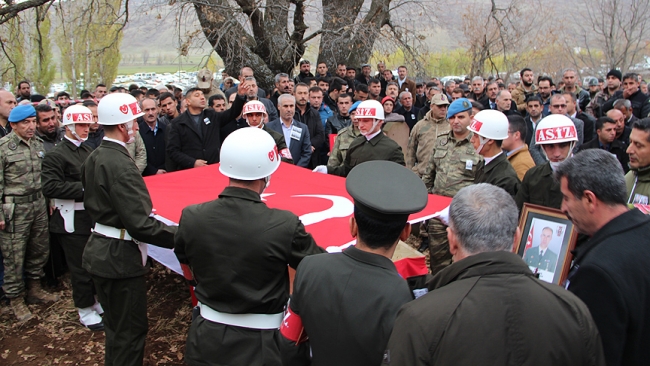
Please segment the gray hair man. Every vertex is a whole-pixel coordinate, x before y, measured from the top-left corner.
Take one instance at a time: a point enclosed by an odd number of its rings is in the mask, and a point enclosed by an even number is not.
[[[567,289],[579,297],[588,307],[598,328],[603,344],[605,357],[608,365],[645,365],[650,357],[650,315],[650,297],[645,295],[650,287],[650,271],[647,266],[650,261],[650,219],[637,209],[630,210],[627,205],[626,184],[619,161],[611,153],[598,149],[588,149],[565,161],[555,170],[555,178],[559,181],[563,197],[562,210],[571,220],[579,232],[590,237],[588,241],[577,247],[566,285]]]
[[[489,184],[477,184],[460,190],[451,203],[449,217],[448,239],[454,263],[437,274],[429,283],[429,293],[403,306],[397,316],[384,358],[384,365],[484,364],[486,359],[495,364],[506,364],[511,360],[525,360],[532,364],[581,364],[604,365],[603,353],[597,329],[586,306],[575,296],[555,285],[543,282],[536,278],[522,259],[511,250],[521,237],[518,227],[518,210],[508,192]],[[459,342],[473,345],[471,347],[458,347]],[[516,339],[517,347],[512,346],[512,339]]]

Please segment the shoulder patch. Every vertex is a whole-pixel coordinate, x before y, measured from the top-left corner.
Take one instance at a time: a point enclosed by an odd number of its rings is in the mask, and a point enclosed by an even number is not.
[[[9,142],[7,147],[11,150],[16,150],[17,148],[17,146],[15,142],[13,141],[11,141]]]

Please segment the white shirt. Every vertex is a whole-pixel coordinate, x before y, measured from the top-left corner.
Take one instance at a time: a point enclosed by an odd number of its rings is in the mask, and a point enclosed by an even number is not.
[[[368,141],[369,141],[383,131],[380,128],[378,131],[372,134],[368,135],[365,136],[367,140]]]
[[[77,147],[81,147],[80,146],[82,143],[83,142],[75,139],[73,139],[69,138],[66,134],[64,137],[71,142]]]
[[[104,140],[112,142],[119,144],[125,148],[127,148],[126,143],[122,141],[114,139],[104,136],[103,139]]]
[[[493,160],[497,157],[503,153],[502,151],[497,154],[493,156],[488,158],[489,157],[484,157],[485,165],[486,166]]]

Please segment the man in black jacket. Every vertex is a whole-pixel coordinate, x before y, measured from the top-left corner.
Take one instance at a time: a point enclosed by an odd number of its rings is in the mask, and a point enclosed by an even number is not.
[[[308,128],[311,141],[311,145],[312,153],[309,168],[312,169],[318,165],[319,154],[325,143],[325,137],[324,130],[319,113],[310,106],[309,101],[309,87],[303,83],[298,83],[294,89],[294,96],[296,100],[296,106],[294,118],[295,120],[305,124]]]
[[[167,120],[163,117],[159,117],[159,110],[154,99],[146,98],[141,101],[141,107],[144,114],[139,122],[139,132],[143,140],[145,146],[147,158],[147,164],[142,174],[144,176],[166,173],[165,166],[166,148]]]
[[[219,153],[221,144],[220,137],[220,128],[238,117],[246,100],[249,85],[246,81],[238,84],[238,95],[230,109],[223,112],[216,112],[209,109],[205,109],[206,101],[202,91],[197,88],[191,88],[186,92],[187,110],[172,122],[167,150],[170,158],[176,165],[179,170],[203,166],[219,162]]]
[[[637,73],[628,73],[623,76],[623,89],[616,92],[602,107],[603,112],[606,112],[612,109],[614,104],[617,100],[622,98],[630,100],[632,105],[633,115],[640,119],[648,117],[650,114],[650,101],[649,97],[641,92],[639,80]]]
[[[637,209],[630,210],[627,205],[627,193],[624,175],[618,161],[609,153],[596,148],[582,152],[561,164],[555,171],[563,195],[562,210],[571,220],[579,232],[590,236],[589,240],[576,249],[572,267],[566,282],[567,289],[578,296],[588,307],[601,336],[607,365],[646,365],[650,357],[650,306],[648,292],[650,285],[650,236],[650,219]]]
[[[596,122],[596,138],[580,146],[579,151],[590,149],[602,149],[615,155],[619,161],[625,173],[629,170],[628,161],[629,163],[629,157],[626,151],[626,146],[621,141],[616,139],[616,121],[608,117],[601,117]]]
[[[329,117],[326,123],[325,133],[326,139],[331,134],[337,134],[341,130],[351,125],[352,121],[349,112],[349,110],[352,105],[352,96],[348,94],[341,94],[338,98],[338,112],[333,116]]]

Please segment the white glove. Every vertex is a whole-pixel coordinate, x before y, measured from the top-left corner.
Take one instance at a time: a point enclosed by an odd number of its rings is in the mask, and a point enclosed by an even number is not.
[[[434,214],[433,218],[438,218],[442,223],[448,226],[449,224],[449,206],[444,209]]]
[[[313,172],[322,173],[322,174],[326,174],[328,173],[327,168],[328,167],[324,165],[320,165],[313,169]]]

